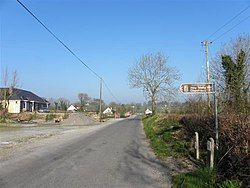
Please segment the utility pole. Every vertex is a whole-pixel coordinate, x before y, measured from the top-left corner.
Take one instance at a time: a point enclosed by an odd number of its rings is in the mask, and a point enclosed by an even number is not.
[[[102,119],[102,78],[100,78],[100,95],[99,108],[99,120],[101,123]]]
[[[0,19],[0,69],[4,68],[3,67],[2,64],[3,66],[2,61],[2,56],[3,50],[2,52],[3,46],[2,42],[3,44],[2,39],[2,16]],[[2,72],[4,71],[0,70],[1,79],[3,77],[2,74]]]
[[[214,82],[213,84],[214,100],[214,109],[215,125],[215,130],[216,134],[215,136],[216,140],[216,144],[215,144],[217,152],[219,149],[219,132],[218,117],[218,110],[217,106],[218,104],[216,96],[216,86]]]
[[[207,84],[208,83],[210,83],[210,75],[209,60],[209,44],[213,43],[211,42],[210,42],[206,40],[201,43],[203,44],[205,48],[205,52],[206,66]],[[210,100],[210,95],[209,92],[207,95],[207,99],[209,108],[210,108],[210,104],[211,98]]]

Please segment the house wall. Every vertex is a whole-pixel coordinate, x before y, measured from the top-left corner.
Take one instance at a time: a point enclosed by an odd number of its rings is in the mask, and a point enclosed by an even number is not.
[[[9,100],[8,111],[10,113],[20,113],[20,107],[21,103],[20,105],[20,100]]]
[[[8,103],[9,101],[8,108],[8,112],[11,113],[18,113],[22,112],[29,111],[31,112],[36,111],[40,109],[48,108],[48,103],[42,103],[26,101],[16,100],[9,100]],[[0,101],[0,105],[2,105],[4,107],[5,102],[4,101]]]

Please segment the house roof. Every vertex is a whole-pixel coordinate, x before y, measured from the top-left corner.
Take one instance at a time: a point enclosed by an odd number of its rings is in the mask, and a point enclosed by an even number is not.
[[[71,105],[70,106],[67,110],[68,111],[75,111],[76,110],[75,106]]]
[[[113,108],[108,107],[107,109],[103,111],[103,114],[113,114],[112,109]]]
[[[24,90],[15,88],[12,89],[13,94],[9,97],[9,100],[25,100],[38,102],[42,103],[46,103],[49,102],[44,99],[29,91]],[[8,89],[10,88],[0,88],[0,100],[1,100],[5,99],[3,97],[3,92]]]
[[[148,109],[145,111],[145,113],[146,115],[151,114],[152,114],[152,111]]]

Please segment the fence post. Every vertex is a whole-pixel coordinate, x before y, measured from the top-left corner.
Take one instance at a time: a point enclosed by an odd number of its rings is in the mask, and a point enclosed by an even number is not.
[[[210,168],[213,168],[214,166],[214,147],[215,143],[214,145],[214,139],[213,138],[209,138],[208,142],[207,143],[207,148],[209,155],[208,156],[209,160],[209,164]]]
[[[197,132],[195,132],[195,145],[196,155],[196,159],[200,160],[199,159],[199,136]]]

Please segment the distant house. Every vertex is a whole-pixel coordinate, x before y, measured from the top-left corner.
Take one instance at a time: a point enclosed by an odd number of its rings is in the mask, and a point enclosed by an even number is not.
[[[113,108],[110,107],[106,108],[103,112],[103,114],[108,115],[112,115],[113,114],[112,109]]]
[[[145,111],[145,115],[151,115],[152,113],[152,111],[148,109]]]
[[[8,112],[11,113],[15,113],[26,112],[26,111],[30,112],[37,111],[43,109],[48,109],[49,103],[48,101],[44,99],[29,91],[24,90],[15,88],[0,88],[0,103],[2,103],[3,107],[6,103],[8,110]],[[5,93],[7,97],[7,101],[5,98],[6,98],[5,95]]]
[[[74,112],[78,109],[73,105],[70,105],[70,107],[66,110],[70,112]]]

